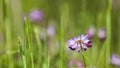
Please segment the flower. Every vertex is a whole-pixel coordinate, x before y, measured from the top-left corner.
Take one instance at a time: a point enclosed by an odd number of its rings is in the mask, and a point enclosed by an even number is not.
[[[111,64],[115,65],[116,66],[120,66],[120,58],[117,58],[119,57],[115,54],[112,54],[111,60]]]
[[[93,26],[92,26],[87,30],[87,35],[88,33],[89,37],[92,37],[94,35],[95,31],[95,27]]]
[[[30,21],[33,22],[39,22],[43,20],[43,14],[40,10],[36,9],[34,10],[32,10],[29,15]]]
[[[86,51],[88,47],[89,49],[92,45],[90,39],[89,41],[89,36],[87,35],[81,35],[77,38],[74,37],[67,41],[68,47],[72,50],[74,50],[80,52],[81,48],[85,51]]]
[[[55,34],[55,30],[53,26],[52,25],[48,25],[47,30],[47,34],[50,38],[51,37]]]
[[[102,41],[104,41],[106,38],[106,33],[105,29],[101,28],[98,32],[98,38]]]

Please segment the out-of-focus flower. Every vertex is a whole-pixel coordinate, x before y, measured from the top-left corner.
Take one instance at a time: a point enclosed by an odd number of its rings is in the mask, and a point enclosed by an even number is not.
[[[29,15],[29,18],[31,22],[41,22],[43,19],[43,14],[40,10],[36,9],[34,10],[32,10]]]
[[[73,59],[72,59],[68,61],[68,65],[69,67],[82,68],[84,67],[83,63],[81,61]]]
[[[105,29],[101,28],[98,32],[98,38],[102,41],[104,41],[106,38],[106,33]]]
[[[54,36],[55,32],[55,30],[53,26],[52,25],[48,25],[47,30],[47,35],[50,37]]]
[[[92,26],[87,30],[87,34],[88,34],[90,38],[94,35],[95,31],[96,30],[94,26]]]
[[[81,48],[82,49],[85,51],[86,51],[88,47],[89,49],[92,45],[90,40],[89,39],[88,35],[81,35],[77,38],[74,37],[67,41],[68,47],[72,50],[74,50],[80,52]]]
[[[116,66],[120,66],[120,58],[115,54],[113,54],[111,58],[111,64],[115,65]]]

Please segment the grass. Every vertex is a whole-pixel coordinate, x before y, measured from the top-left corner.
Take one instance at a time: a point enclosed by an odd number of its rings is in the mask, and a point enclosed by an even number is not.
[[[113,50],[119,46],[118,44],[117,44],[115,48],[114,48],[112,48],[114,43],[118,43],[119,43],[119,40],[117,41],[113,41],[111,40],[116,39],[116,36],[114,36],[114,33],[113,28],[115,31],[118,27],[112,26],[116,23],[112,23],[117,19],[115,17],[113,21],[114,14],[112,14],[112,11],[119,11],[118,7],[117,10],[112,7],[113,2],[110,0],[97,0],[99,1],[94,0],[90,1],[86,0],[75,1],[69,0],[64,1],[58,0],[57,1],[53,0],[49,1],[45,0],[31,0],[31,2],[28,0],[16,0],[18,1],[10,0],[1,0],[0,3],[0,32],[0,36],[1,34],[2,36],[2,42],[1,40],[1,36],[0,37],[0,64],[0,68],[22,68],[20,67],[27,68],[69,68],[69,63],[68,65],[69,60],[73,58],[79,60],[77,61],[82,61],[84,67],[88,67],[105,68],[112,68],[116,67],[111,65],[109,60],[113,52],[115,51]],[[82,55],[73,51],[71,51],[66,48],[67,46],[66,41],[72,37],[77,36],[81,34],[86,34],[87,29],[91,26],[92,25],[96,26],[96,31],[93,37],[91,38],[93,47],[89,48],[87,51],[83,52],[82,51]],[[43,12],[44,18],[43,16],[43,20],[38,23],[34,22],[31,22],[29,18],[29,14],[32,9],[39,9]],[[103,27],[106,29],[106,40],[103,42],[99,41],[99,39],[97,35],[98,30]],[[53,24],[55,29],[55,33],[54,36],[50,37],[48,36],[47,29],[48,24]],[[116,50],[115,52],[119,55],[120,50]],[[40,32],[44,32],[41,39]],[[14,54],[10,52],[15,51]],[[76,62],[72,62],[74,63],[73,67],[74,66]],[[95,4],[91,5],[89,5],[93,3]],[[117,39],[118,39],[120,38],[118,36]],[[17,44],[19,47],[18,49]],[[52,49],[52,51],[49,50]]]

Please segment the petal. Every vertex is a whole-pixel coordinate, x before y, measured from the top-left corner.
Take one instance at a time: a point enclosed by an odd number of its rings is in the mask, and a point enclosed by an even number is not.
[[[73,44],[75,45],[71,45],[67,46],[72,50],[75,50],[77,47],[77,45]]]
[[[83,44],[81,44],[81,46],[85,51],[87,48],[87,46]]]
[[[76,49],[77,52],[80,52],[81,47],[80,49],[79,45]]]
[[[84,44],[89,43],[90,40],[87,39],[83,41]]]
[[[83,40],[88,39],[88,35],[86,35],[80,38],[82,39],[80,40],[85,41]]]
[[[68,47],[72,50],[75,50],[77,48]]]
[[[76,41],[76,38],[72,38],[66,42],[68,43],[66,44],[70,45],[74,45]]]
[[[86,44],[85,45],[90,48],[91,47],[92,47],[91,41],[90,41]]]

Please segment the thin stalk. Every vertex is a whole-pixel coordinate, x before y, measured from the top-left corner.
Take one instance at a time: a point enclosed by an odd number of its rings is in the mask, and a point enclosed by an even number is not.
[[[26,60],[25,55],[22,55],[23,67],[24,68],[26,68]]]
[[[12,42],[11,44],[12,40],[11,42],[12,38],[12,31],[11,33],[12,29],[11,24],[12,26],[11,22],[10,18],[11,19],[10,13],[11,15],[10,10],[10,6],[9,8],[10,4],[10,1],[8,0],[3,0],[4,5],[3,6],[5,11],[4,14],[5,15],[4,18],[5,27],[6,35],[5,33],[6,37],[5,35],[6,39],[7,50],[9,51],[13,50],[11,48]],[[12,55],[7,55],[8,59],[8,64],[9,68],[13,68],[13,59]]]
[[[29,20],[25,17],[24,19],[25,21],[25,31],[27,36],[27,40],[30,53],[31,62],[32,66],[32,68],[34,68],[34,60],[32,51],[31,38],[31,28]]]
[[[47,64],[48,67],[49,68],[50,64],[49,66],[50,62],[50,57],[48,57],[48,63],[47,61],[48,65]]]
[[[20,52],[21,56],[22,56],[23,68],[26,68],[26,62],[25,51],[25,47],[23,46],[21,41],[19,37],[18,40],[18,45]]]
[[[106,59],[102,56],[105,55],[105,46],[106,48],[105,44],[104,46],[105,42],[102,46],[101,44],[102,48],[101,47],[100,52],[98,56],[97,66],[96,64],[96,66],[100,68],[103,68],[104,66],[103,61]],[[97,49],[98,49],[98,48],[97,47]]]
[[[47,62],[48,57],[46,56],[48,56],[47,51],[47,36],[45,32],[44,39],[44,56],[45,66],[43,67],[48,68],[48,65],[47,67],[48,64],[48,60]]]
[[[39,53],[38,51],[39,57],[38,64],[41,65],[41,61],[42,53],[42,47],[40,37],[40,33],[39,35],[40,28],[38,31],[38,28],[34,27],[34,31],[36,40],[37,40],[38,49]]]
[[[43,53],[44,59],[43,57],[44,61],[42,65],[42,68],[48,68],[48,60],[47,62],[48,58],[47,55],[48,57],[47,46],[47,38],[46,33],[44,33],[44,37],[42,38],[44,38],[43,47]]]
[[[64,54],[64,42],[65,44],[64,40],[65,42],[64,36],[65,38],[65,30],[67,26],[67,24],[69,21],[69,4],[68,3],[64,3],[61,7],[60,5],[60,13],[61,11],[60,20],[60,54],[59,52],[60,56],[60,66],[58,67],[63,68],[64,68],[64,63],[65,65],[64,60],[65,60],[64,57],[65,57]]]
[[[109,68],[108,59],[110,56],[110,52],[111,38],[111,0],[107,0],[107,4],[106,17],[106,23],[107,33],[106,37],[107,35],[106,44],[106,68]]]
[[[81,53],[83,60],[84,64],[84,68],[86,68],[86,61],[85,56],[81,51]]]

